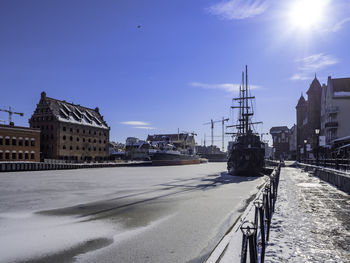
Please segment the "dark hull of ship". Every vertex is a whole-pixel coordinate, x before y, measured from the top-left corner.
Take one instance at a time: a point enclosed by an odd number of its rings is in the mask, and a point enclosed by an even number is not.
[[[238,149],[232,152],[229,158],[228,163],[228,170],[229,174],[233,175],[242,176],[261,176],[264,166],[264,153],[261,149],[257,148],[247,148],[243,149]]]
[[[152,157],[152,165],[157,166],[176,165],[181,165],[198,164],[200,163],[200,159],[198,156],[182,154],[178,155],[177,154],[161,153],[154,153]]]

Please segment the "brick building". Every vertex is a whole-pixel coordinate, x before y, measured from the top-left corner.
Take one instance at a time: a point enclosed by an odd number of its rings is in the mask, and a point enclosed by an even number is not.
[[[110,129],[100,113],[98,108],[92,109],[63,101],[47,97],[45,92],[42,92],[40,100],[32,116],[29,121],[30,127],[41,129],[41,142],[40,149],[42,153],[42,158],[47,159],[59,159],[73,162],[98,161],[107,160],[109,155],[109,133]]]
[[[270,129],[270,133],[273,139],[273,150],[274,148],[273,157],[275,159],[286,159],[290,157],[289,142],[289,137],[290,133],[288,127],[286,126],[276,126],[278,127],[273,127]]]
[[[314,149],[316,147],[318,135],[314,132],[320,129],[321,102],[322,86],[316,77],[316,75],[307,92],[308,99],[306,101],[302,94],[296,107],[296,113],[297,149],[296,154],[297,159],[300,159],[302,157],[311,157],[311,149]],[[307,150],[306,154],[303,152]]]
[[[40,129],[34,129],[25,127],[21,127],[12,125],[0,125],[0,161],[29,161],[40,162]]]

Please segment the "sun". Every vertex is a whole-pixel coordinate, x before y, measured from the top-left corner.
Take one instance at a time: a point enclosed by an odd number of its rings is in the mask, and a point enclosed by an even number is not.
[[[320,26],[324,16],[324,11],[326,6],[328,2],[327,0],[299,0],[295,1],[291,7],[290,6],[289,18],[291,26],[297,29],[304,30],[309,30]]]

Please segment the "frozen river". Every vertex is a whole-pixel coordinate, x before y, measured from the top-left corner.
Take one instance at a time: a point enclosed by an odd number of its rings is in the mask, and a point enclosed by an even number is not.
[[[226,163],[210,163],[197,165],[160,167],[129,167],[5,173],[0,173],[0,262],[156,262],[200,262],[207,257],[226,232],[234,223],[250,197],[257,192],[257,187],[263,183],[263,178],[232,177],[226,174]]]

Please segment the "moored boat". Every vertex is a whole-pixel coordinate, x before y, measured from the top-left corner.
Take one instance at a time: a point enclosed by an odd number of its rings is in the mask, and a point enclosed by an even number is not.
[[[238,106],[232,106],[232,108],[239,109],[239,113],[238,124],[229,126],[226,127],[233,127],[237,129],[237,133],[230,133],[236,136],[236,139],[231,144],[229,151],[227,166],[228,172],[232,175],[255,176],[260,176],[264,166],[265,146],[263,142],[262,143],[258,134],[253,132],[253,124],[258,124],[263,122],[252,122],[252,117],[254,114],[252,106],[253,105],[248,102],[256,97],[251,96],[248,85],[247,70],[247,65],[246,68],[246,81],[244,86],[244,72],[242,75],[242,86],[240,86],[239,97],[232,100],[238,101]]]

